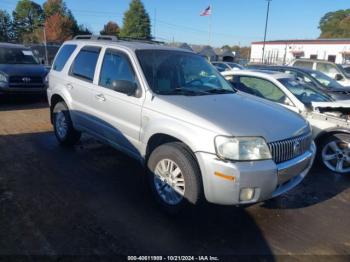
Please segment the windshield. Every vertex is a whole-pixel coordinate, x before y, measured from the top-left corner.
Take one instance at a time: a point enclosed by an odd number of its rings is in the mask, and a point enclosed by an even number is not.
[[[346,76],[346,77],[350,77],[349,72],[346,70],[345,70],[343,66],[339,64],[336,64],[336,65],[340,72]]]
[[[232,87],[221,75],[218,71],[203,58],[200,56],[189,52],[162,50],[138,50],[136,53],[148,83],[153,92],[162,95],[200,95],[217,94],[234,93],[235,91]]]
[[[28,49],[14,48],[0,48],[0,64],[38,64],[38,63],[34,57],[32,51]]]
[[[309,74],[319,83],[323,86],[327,88],[343,88],[338,82],[321,72],[317,71],[313,71],[313,72]]]
[[[292,78],[283,78],[278,80],[280,82],[294,95],[300,100],[303,104],[308,105],[312,102],[328,102],[333,101],[333,99],[325,93],[320,90],[318,90],[304,83]]]

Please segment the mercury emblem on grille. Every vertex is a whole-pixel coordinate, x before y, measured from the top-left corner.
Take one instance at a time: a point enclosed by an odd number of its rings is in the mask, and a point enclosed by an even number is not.
[[[295,155],[297,155],[301,153],[301,146],[299,141],[296,141],[293,146],[293,151]]]

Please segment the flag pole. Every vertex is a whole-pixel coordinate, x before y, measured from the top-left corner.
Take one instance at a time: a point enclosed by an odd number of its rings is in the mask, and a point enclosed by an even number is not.
[[[210,3],[209,7],[210,5],[211,14],[210,12],[209,19],[209,40],[208,44],[210,47],[211,43],[211,37],[212,31],[211,33],[212,29],[212,10],[213,12],[212,7],[212,6]]]

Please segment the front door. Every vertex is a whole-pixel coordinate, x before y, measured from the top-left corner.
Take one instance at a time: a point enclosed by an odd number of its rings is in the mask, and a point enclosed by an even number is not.
[[[100,128],[98,131],[102,137],[106,139],[112,144],[134,155],[138,155],[138,151],[140,142],[141,115],[144,96],[141,91],[141,87],[130,59],[127,54],[117,50],[111,49],[106,49],[102,62],[99,77],[98,84],[93,92],[94,109],[99,119]],[[114,90],[113,86],[115,82],[121,80],[131,82],[137,85],[139,89],[135,94],[131,95],[125,94]]]

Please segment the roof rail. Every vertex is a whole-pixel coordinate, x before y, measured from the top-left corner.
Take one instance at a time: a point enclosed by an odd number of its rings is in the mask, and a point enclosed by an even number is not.
[[[118,38],[116,36],[108,35],[78,35],[74,37],[73,40],[95,40],[114,41],[118,41]]]
[[[152,44],[164,44],[164,42],[156,41],[151,38],[145,38],[125,37],[118,37],[110,35],[78,35],[74,37],[73,40],[93,40],[112,41],[128,41],[132,42],[133,41],[138,42],[142,42]]]
[[[154,40],[151,38],[144,38],[128,37],[118,37],[118,40],[125,41],[131,41],[142,42],[152,44],[164,44],[164,42]]]

